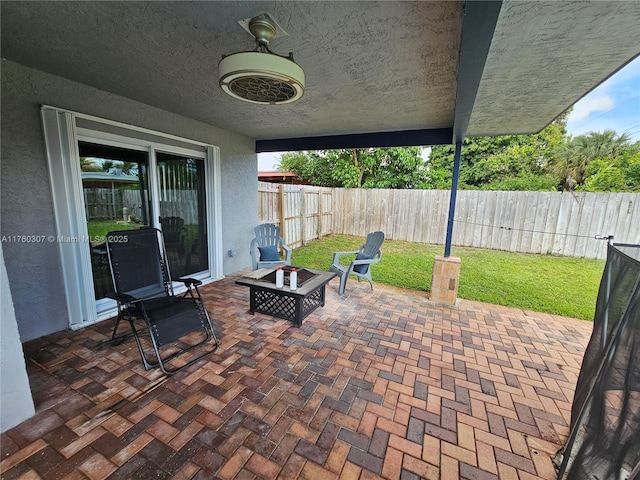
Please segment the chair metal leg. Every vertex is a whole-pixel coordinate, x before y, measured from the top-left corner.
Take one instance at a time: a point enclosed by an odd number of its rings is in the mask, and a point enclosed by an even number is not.
[[[117,317],[115,325],[112,334],[110,342],[114,345],[119,345],[123,343],[127,339],[134,335],[132,331],[127,332],[122,334],[118,336],[117,334],[117,330],[121,320],[124,318],[124,311],[120,311]]]
[[[197,287],[195,287],[196,295],[191,292],[191,296],[199,313],[201,323],[204,336],[202,340],[186,348],[180,349],[166,357],[162,357],[159,345],[154,334],[154,328],[151,322],[147,321],[148,328],[155,354],[158,360],[157,367],[158,365],[164,374],[172,375],[194,364],[210,354],[216,351],[219,345],[219,341],[215,333],[211,320],[205,307]],[[168,362],[181,355],[209,342],[213,338],[214,344],[213,348],[193,358],[180,367],[170,368],[167,366]]]
[[[121,343],[123,339],[119,338],[116,337],[118,327],[122,318],[122,312],[119,312],[115,324],[112,334],[111,338],[111,342],[115,344],[119,344]]]
[[[149,370],[158,367],[160,364],[160,362],[154,362],[148,359],[144,352],[144,350],[137,330],[135,326],[133,317],[129,313],[128,319],[131,329],[131,334],[135,339],[145,370]]]
[[[219,345],[219,342],[213,328],[208,327],[212,325],[207,314],[207,321],[208,325],[204,328],[205,334],[205,338],[201,341],[185,349],[181,349],[166,357],[162,357],[157,343],[153,334],[151,324],[149,327],[153,348],[158,359],[158,363],[153,366],[159,366],[163,373],[168,375],[172,375],[194,364],[210,354],[216,351]],[[209,350],[194,358],[193,358],[183,365],[172,369],[167,367],[165,364],[182,354],[187,352],[208,342],[213,338],[215,342],[213,349]],[[146,364],[146,360],[143,354],[143,360]]]

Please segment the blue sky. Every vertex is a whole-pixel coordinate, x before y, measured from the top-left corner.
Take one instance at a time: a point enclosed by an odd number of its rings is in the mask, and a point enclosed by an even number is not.
[[[633,141],[640,140],[640,57],[638,57],[589,93],[575,104],[572,112],[568,118],[567,127],[568,132],[574,136],[585,134],[591,131],[615,130],[619,134],[628,133]]]
[[[628,133],[632,141],[640,141],[640,56],[631,62],[585,96],[575,104],[572,112],[568,118],[567,125],[568,133],[574,136],[585,134],[591,131],[615,130],[619,134]],[[258,170],[263,171],[273,170],[280,158],[280,153],[267,153],[258,155]]]

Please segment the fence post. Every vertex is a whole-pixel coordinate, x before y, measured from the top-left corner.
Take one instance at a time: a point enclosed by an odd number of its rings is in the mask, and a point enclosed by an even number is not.
[[[286,239],[285,220],[284,192],[284,184],[279,184],[278,189],[278,200],[279,220],[281,232],[282,237]]]
[[[323,192],[321,188],[318,188],[317,192],[318,196],[318,210],[317,237],[318,239],[322,238],[322,234],[323,230],[322,226],[323,212]]]
[[[299,190],[300,198],[300,229],[301,245],[306,246],[306,202],[306,193],[304,187]]]
[[[111,198],[112,214],[111,218],[117,218],[117,209],[116,204],[117,200],[116,195],[116,191],[114,190],[113,181],[112,183],[111,190],[110,195],[111,193]]]

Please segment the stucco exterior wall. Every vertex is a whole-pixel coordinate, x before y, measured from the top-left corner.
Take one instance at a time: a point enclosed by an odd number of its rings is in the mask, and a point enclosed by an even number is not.
[[[0,214],[0,235],[7,237],[17,235],[56,235],[55,223],[40,110],[41,105],[45,104],[207,143],[220,147],[221,164],[222,232],[224,258],[223,273],[229,274],[250,266],[249,245],[257,220],[257,159],[253,139],[96,89],[2,59]],[[21,342],[68,328],[68,321],[62,284],[62,273],[57,246],[53,243],[32,244],[5,242],[3,246]],[[233,259],[225,253],[232,249],[238,252]]]

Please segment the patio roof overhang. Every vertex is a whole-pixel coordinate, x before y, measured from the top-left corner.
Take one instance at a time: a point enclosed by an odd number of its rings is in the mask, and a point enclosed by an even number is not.
[[[474,1],[320,2],[316,1],[240,2],[1,2],[2,58],[19,63],[253,138],[258,151],[454,143],[468,136],[535,133],[543,128],[569,107],[640,53],[640,2],[586,1],[573,2],[505,0],[501,1]],[[217,85],[217,65],[223,54],[253,49],[253,39],[237,22],[265,12],[272,15],[287,34],[272,40],[271,49],[284,53],[293,52],[307,79],[306,93],[297,103],[278,106],[248,104],[227,96]]]

